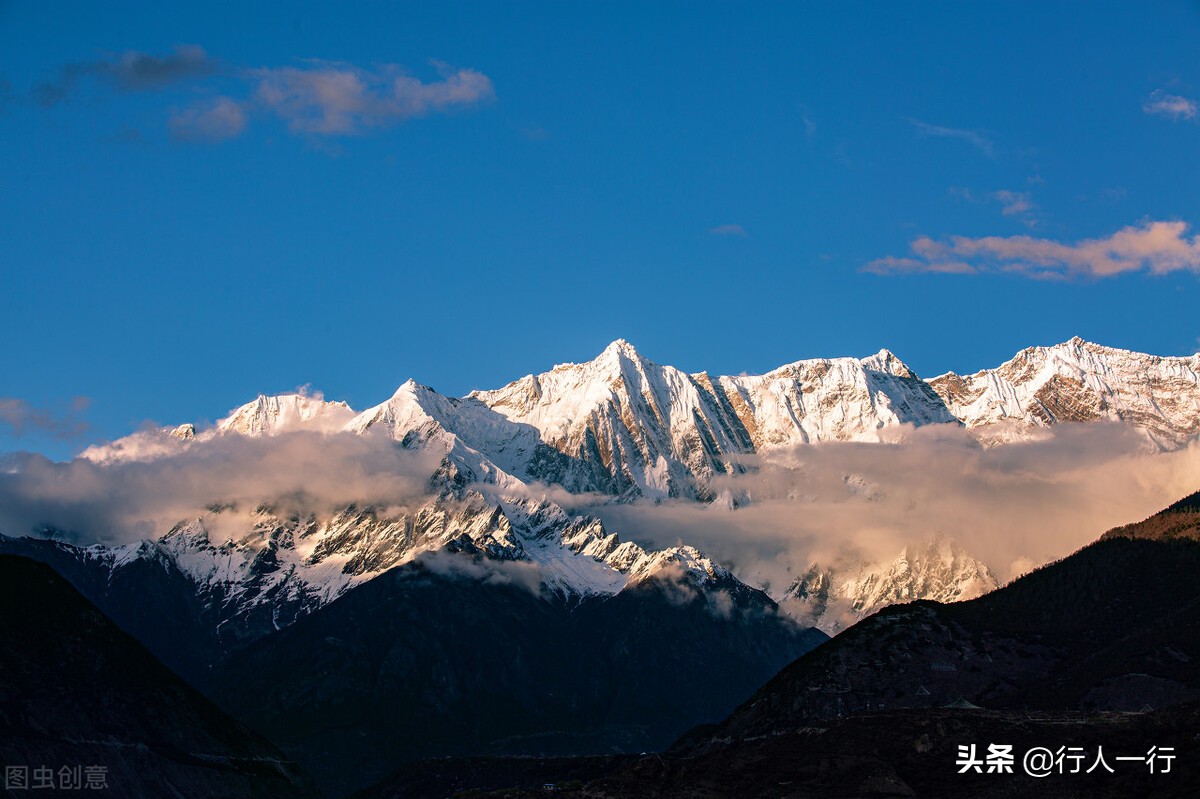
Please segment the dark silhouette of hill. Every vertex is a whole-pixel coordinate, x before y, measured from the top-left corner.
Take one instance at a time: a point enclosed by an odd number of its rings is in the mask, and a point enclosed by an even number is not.
[[[121,630],[47,565],[25,558],[0,554],[0,759],[5,765],[28,768],[32,794],[67,795],[63,792],[32,790],[34,768],[51,767],[58,781],[60,768],[103,767],[108,796],[227,797],[307,797],[315,795],[300,772],[265,740],[233,720],[154,658],[141,644]]]
[[[854,713],[909,707],[937,707],[962,697],[983,708],[1003,709],[1140,711],[1200,698],[1200,580],[1200,539],[1179,532],[1163,539],[1145,534],[1174,524],[1192,497],[1137,525],[1119,528],[1083,549],[976,600],[946,605],[926,601],[890,607],[868,618],[787,667],[720,726],[714,735],[753,736]]]
[[[263,733],[309,770],[330,795],[344,794],[377,780],[404,762],[429,757],[492,755],[560,756],[661,750],[694,724],[719,720],[783,665],[827,638],[780,616],[768,596],[734,581],[699,591],[668,580],[650,579],[610,597],[594,597],[572,604],[517,584],[437,574],[418,562],[391,571],[359,587],[311,615],[233,655],[214,672],[210,693],[230,712]],[[710,599],[723,590],[728,604],[714,609]]]
[[[1137,524],[1116,528],[1085,548],[978,599],[950,605],[924,601],[884,609],[791,663],[719,724],[696,727],[665,752],[616,765],[593,763],[590,778],[576,773],[561,795],[587,797],[1020,797],[1193,797],[1200,782],[1200,623],[1200,494],[1195,494]],[[1173,746],[1177,755],[1172,773],[1151,775],[1144,765],[1089,776],[959,775],[955,763],[958,745],[1008,743],[1019,753],[1030,747],[1101,746],[1110,754],[1144,755],[1151,746]],[[429,783],[432,767],[425,767],[423,784],[411,772],[372,788],[371,799],[397,797],[396,785],[425,785],[433,796],[442,785]],[[532,796],[537,772],[527,772],[502,795]],[[561,764],[546,764],[544,775],[563,774]]]

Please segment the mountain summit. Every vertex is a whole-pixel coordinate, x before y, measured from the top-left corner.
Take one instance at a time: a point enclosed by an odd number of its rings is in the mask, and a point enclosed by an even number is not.
[[[500,388],[453,399],[409,379],[386,402],[356,415],[347,405],[295,394],[259,398],[231,412],[211,430],[181,436],[175,427],[131,436],[84,452],[92,460],[154,457],[206,436],[233,434],[256,436],[296,430],[366,432],[380,429],[406,445],[434,444],[450,453],[464,472],[502,483],[509,478],[560,485],[570,492],[592,492],[621,497],[713,499],[713,479],[742,470],[744,458],[826,441],[880,441],[890,427],[961,424],[987,446],[1028,439],[1054,424],[1105,421],[1126,423],[1141,431],[1157,449],[1178,449],[1200,433],[1200,356],[1162,357],[1102,346],[1076,338],[1055,346],[1026,348],[1002,365],[964,376],[950,372],[925,381],[888,349],[862,359],[846,357],[799,360],[758,375],[713,376],[703,372],[693,374],[648,360],[624,339],[615,340],[590,362],[560,364],[545,373],[527,375]]]

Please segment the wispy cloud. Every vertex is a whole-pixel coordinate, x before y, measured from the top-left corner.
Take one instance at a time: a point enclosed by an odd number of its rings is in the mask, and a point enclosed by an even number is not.
[[[808,107],[804,104],[800,104],[799,108],[801,113],[801,120],[806,138],[811,141],[816,136],[818,128],[816,123],[811,114]]]
[[[55,79],[41,84],[34,89],[33,98],[43,105],[53,105],[67,99],[75,90],[81,81],[87,78],[97,78],[121,91],[140,91],[155,90],[182,80],[204,76],[215,71],[216,66],[203,48],[196,45],[177,45],[170,54],[157,55],[136,51],[131,51],[88,62],[78,62],[64,66]]]
[[[1176,121],[1196,119],[1200,112],[1200,108],[1195,100],[1181,96],[1166,93],[1161,90],[1155,90],[1143,105],[1143,111],[1148,114],[1167,118]]]
[[[912,118],[906,120],[914,126],[920,135],[933,137],[957,139],[969,143],[989,158],[995,157],[995,147],[992,140],[976,130],[946,127],[932,124]]]
[[[410,118],[468,107],[493,100],[495,96],[492,80],[482,73],[471,69],[454,69],[439,63],[440,79],[427,83],[406,74],[397,65],[386,65],[375,71],[367,71],[347,64],[315,62],[306,68],[289,67],[253,70],[249,73],[257,83],[252,100],[285,121],[292,132],[322,135],[347,135]]]
[[[0,397],[0,424],[8,426],[14,436],[21,436],[31,432],[42,433],[61,440],[68,440],[80,438],[87,433],[90,425],[81,417],[91,403],[87,397],[75,397],[65,413],[57,413],[49,409],[34,407],[25,400],[11,397]]]
[[[1187,237],[1189,225],[1181,221],[1155,221],[1123,228],[1104,238],[1082,240],[1070,243],[1026,236],[972,238],[960,236],[938,241],[924,235],[911,241],[911,256],[881,258],[864,265],[864,271],[880,274],[922,273],[971,273],[1004,272],[1039,278],[1102,278],[1138,271],[1162,274],[1178,271],[1200,272],[1200,236]]]
[[[1002,213],[1006,216],[1024,215],[1035,209],[1035,205],[1031,201],[1029,193],[1025,192],[1016,192],[1008,190],[1000,190],[992,193],[992,197],[1002,204]]]
[[[971,203],[979,203],[994,202],[1000,204],[1003,216],[1018,217],[1030,228],[1037,226],[1038,221],[1036,216],[1037,206],[1033,201],[1030,193],[1003,189],[982,194],[977,193],[968,188],[960,187],[951,187],[949,193],[953,196]]]
[[[397,64],[384,64],[368,70],[349,63],[312,60],[294,66],[242,68],[226,64],[219,71],[222,84],[218,87],[207,81],[197,86],[205,96],[169,113],[166,126],[173,140],[187,142],[216,142],[240,136],[255,116],[273,115],[284,122],[289,132],[316,137],[355,135],[410,119],[477,106],[496,99],[492,79],[477,70],[433,62],[438,77],[427,81],[414,77]],[[188,79],[198,81],[218,74],[217,63],[198,45],[181,45],[165,55],[131,51],[93,61],[68,64],[53,78],[32,89],[30,97],[43,105],[55,105],[71,97],[87,79],[121,92],[163,90]]]
[[[521,137],[528,141],[547,141],[550,137],[550,133],[544,128],[539,125],[525,125],[518,127],[518,132]]]
[[[171,114],[168,125],[172,138],[180,141],[199,142],[217,142],[238,136],[244,131],[246,124],[246,112],[241,104],[227,97],[223,96],[201,102]]]
[[[746,237],[747,233],[741,224],[723,224],[709,229],[709,233],[714,235],[728,237]]]

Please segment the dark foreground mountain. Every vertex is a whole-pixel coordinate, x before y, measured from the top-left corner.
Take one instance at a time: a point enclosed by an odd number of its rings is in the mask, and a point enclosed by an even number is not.
[[[215,672],[211,692],[226,709],[263,733],[309,770],[329,795],[342,795],[378,779],[402,763],[420,758],[477,755],[557,755],[633,752],[664,748],[690,726],[720,719],[782,665],[826,638],[779,616],[768,597],[741,584],[698,586],[662,575],[630,587],[612,597],[590,597],[572,605],[514,581],[438,573],[418,561],[376,578],[323,608],[235,654]]]
[[[1140,523],[1113,530],[1098,541],[977,600],[949,605],[921,602],[887,608],[786,668],[723,724],[716,734],[747,737],[851,713],[905,707],[940,706],[961,698],[984,708],[1136,711],[1200,699],[1200,581],[1200,516],[1190,511],[1195,495]],[[1172,529],[1168,537],[1152,531]]]
[[[1200,706],[1191,704],[1153,713],[1091,715],[951,709],[891,711],[854,716],[757,739],[732,741],[717,749],[645,756],[611,770],[593,763],[592,780],[580,780],[577,773],[555,784],[555,795],[593,799],[696,799],[714,797],[773,799],[819,797],[859,799],[1050,797],[1057,799],[1183,799],[1194,796],[1200,777],[1195,738],[1200,722]],[[958,773],[959,745],[975,745],[982,754],[992,742],[1011,745],[1017,756],[1012,773]],[[1078,772],[1035,777],[1023,771],[1023,753],[1041,746],[1054,751],[1066,746],[1078,747],[1084,759]],[[362,799],[407,799],[457,795],[429,782],[409,782],[417,789],[397,792],[382,786]],[[1174,749],[1175,757],[1167,774],[1160,755],[1152,774],[1146,762],[1115,761],[1117,756],[1145,756],[1151,746]],[[518,798],[544,795],[543,785],[527,778],[515,789],[473,794]],[[1087,773],[1101,751],[1112,772],[1101,766]],[[561,765],[549,763],[545,774],[564,774]]]
[[[204,678],[209,666],[222,654],[220,603],[198,590],[196,584],[171,561],[154,550],[151,542],[145,542],[141,549],[143,556],[129,558],[115,564],[111,559],[89,557],[91,550],[53,540],[33,537],[13,538],[0,535],[0,554],[34,559],[48,565],[120,627],[134,637],[172,670],[194,685]],[[258,625],[265,630],[270,628],[269,621]]]
[[[616,758],[454,760],[411,764],[354,799],[441,799],[448,797],[527,799],[549,795],[570,799],[816,799],[866,799],[1048,797],[1056,799],[1192,799],[1200,782],[1200,764],[1195,737],[1200,726],[1200,706],[1195,703],[1146,714],[1085,714],[946,709],[887,711],[843,718],[767,736],[657,754]],[[1057,748],[1070,745],[1088,753],[1077,773],[1034,777],[1023,772],[1022,753],[1036,747]],[[1017,756],[1012,774],[958,773],[958,746],[974,744],[982,754],[991,743],[1011,745]],[[1144,762],[1115,761],[1116,756],[1144,756],[1151,746],[1174,748],[1176,756],[1166,774],[1160,758],[1152,775]],[[1100,750],[1113,771],[1099,767],[1087,774]]]
[[[56,794],[106,784],[104,795],[194,797],[305,797],[314,795],[296,768],[265,740],[241,726],[167,669],[140,644],[118,628],[49,567],[28,559],[0,555],[0,618],[4,623],[0,642],[0,758],[6,766],[6,787],[13,788],[24,777],[30,794]]]
[[[563,793],[592,797],[1017,796],[1194,796],[1200,777],[1200,587],[1200,495],[1193,495],[1143,522],[1114,530],[1086,548],[975,601],[946,605],[923,601],[885,609],[791,663],[720,724],[695,728],[665,753],[614,766],[592,763],[591,777],[574,775]],[[1073,747],[1088,753],[1087,770],[1102,746],[1115,773],[1024,775],[1020,758],[1027,749]],[[982,754],[990,744],[1012,744],[1018,757],[1013,774],[958,774],[958,746],[974,744]],[[1114,762],[1115,757],[1145,757],[1152,747],[1171,747],[1175,756],[1170,773],[1150,773],[1147,762]],[[411,771],[373,789],[371,797],[397,797],[396,786],[414,784]],[[512,787],[535,788],[537,773],[526,774]],[[562,766],[547,764],[544,774],[551,782]]]

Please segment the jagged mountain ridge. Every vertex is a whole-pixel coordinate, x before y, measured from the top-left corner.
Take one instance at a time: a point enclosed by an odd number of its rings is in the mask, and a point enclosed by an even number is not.
[[[435,481],[463,496],[470,486],[487,485],[489,496],[474,494],[469,503],[479,518],[433,529],[425,517],[446,518],[446,509],[415,513],[412,521],[389,525],[364,516],[358,529],[331,534],[313,554],[288,554],[296,536],[277,542],[255,527],[235,541],[196,540],[192,559],[213,561],[191,569],[232,575],[214,595],[286,604],[273,621],[309,611],[361,580],[465,534],[471,545],[497,556],[538,561],[554,588],[583,594],[619,590],[639,560],[696,563],[701,555],[679,549],[651,555],[548,502],[530,511],[530,484],[551,483],[573,492],[596,492],[618,498],[713,497],[712,478],[742,469],[742,459],[820,441],[879,440],[886,429],[901,424],[963,424],[988,443],[1025,439],[1041,427],[1066,421],[1123,420],[1139,426],[1161,447],[1178,446],[1200,426],[1200,358],[1163,358],[1104,347],[1075,339],[1056,346],[1027,349],[1000,367],[963,378],[950,373],[926,382],[886,349],[869,358],[804,359],[759,376],[713,377],[655,364],[620,339],[589,363],[563,364],[496,389],[453,399],[409,379],[385,402],[357,414],[344,403],[298,394],[257,398],[200,433],[191,425],[138,433],[83,453],[91,460],[154,459],[221,435],[268,437],[294,431],[386,436],[404,447],[431,452],[442,460]],[[911,598],[966,599],[996,584],[985,566],[966,556],[966,576],[953,569],[919,582],[895,571],[908,561],[859,565],[833,579],[828,575],[779,598],[805,600],[799,614],[832,630],[891,601]],[[280,583],[267,591],[252,571],[283,552]],[[232,547],[237,554],[237,575],[215,563]],[[538,532],[518,521],[541,516]],[[517,518],[520,536],[511,535],[509,517]],[[322,523],[336,525],[334,510]]]
[[[1177,448],[1200,432],[1200,356],[1162,357],[1106,347],[1075,338],[1052,347],[1030,347],[998,367],[963,377],[952,372],[924,381],[887,349],[869,357],[801,360],[756,377],[691,374],[650,361],[624,340],[616,341],[590,362],[561,365],[498,388],[452,399],[410,379],[386,402],[355,415],[346,405],[297,394],[259,398],[235,410],[210,430],[197,434],[186,426],[139,434],[84,451],[92,459],[153,456],[160,447],[184,445],[198,436],[226,434],[270,435],[293,430],[370,432],[378,429],[409,445],[436,441],[478,479],[553,483],[572,491],[624,496],[711,498],[712,477],[740,470],[743,457],[820,441],[879,441],[883,430],[902,424],[963,424],[987,443],[1026,439],[1040,428],[1067,422],[1124,421],[1142,430],[1160,448]]]
[[[0,552],[23,555],[49,563],[178,671],[192,678],[227,654],[292,623],[390,569],[436,553],[471,556],[530,569],[528,577],[569,603],[590,596],[611,596],[651,578],[667,575],[699,586],[711,581],[746,588],[727,570],[688,545],[649,551],[610,532],[596,518],[569,514],[553,503],[534,500],[497,500],[469,490],[443,493],[409,514],[386,516],[374,508],[345,507],[330,514],[288,513],[262,506],[249,514],[249,529],[238,537],[220,538],[211,533],[231,510],[215,506],[196,518],[180,523],[161,538],[116,546],[97,544],[85,547],[39,537],[12,538],[0,535]],[[125,605],[128,593],[144,593],[146,574],[154,575],[152,592],[172,596],[189,608],[175,615],[195,624],[189,635],[175,636],[171,618],[147,617],[141,605]]]
[[[1028,347],[997,368],[962,376],[949,372],[928,381],[955,417],[985,440],[999,443],[1013,436],[1019,438],[1037,428],[1066,422],[1123,421],[1143,431],[1162,449],[1177,449],[1200,433],[1200,353],[1189,357],[1160,357],[1100,346],[1077,337],[1053,347]]]

